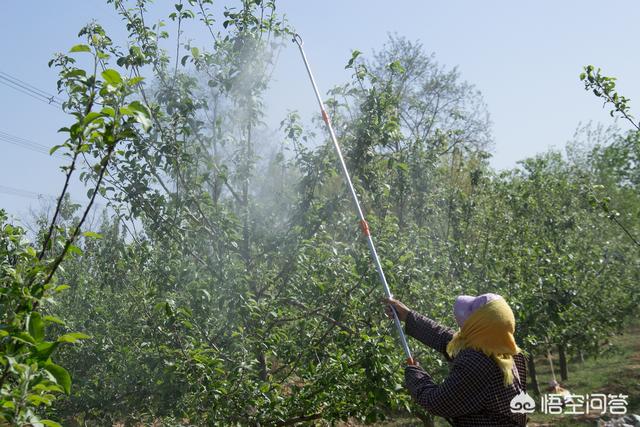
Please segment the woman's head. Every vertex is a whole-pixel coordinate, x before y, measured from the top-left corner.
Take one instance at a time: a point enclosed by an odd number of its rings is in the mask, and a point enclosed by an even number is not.
[[[511,384],[513,380],[513,375],[511,371],[513,364],[513,356],[520,351],[515,342],[513,335],[515,331],[515,317],[510,307],[501,296],[494,294],[484,294],[476,297],[463,295],[456,298],[454,305],[454,315],[460,328],[453,337],[447,346],[447,352],[453,358],[463,349],[470,348],[480,351],[491,357],[501,369],[504,375],[505,384]]]
[[[467,318],[478,309],[491,301],[502,298],[501,296],[492,293],[488,293],[475,297],[474,296],[462,295],[458,296],[455,301],[453,310],[455,319],[459,327],[462,327]]]

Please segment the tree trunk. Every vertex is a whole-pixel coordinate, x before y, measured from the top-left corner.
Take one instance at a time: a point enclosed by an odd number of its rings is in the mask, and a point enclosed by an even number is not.
[[[556,378],[554,366],[550,349],[547,349],[547,359],[549,364],[550,370],[552,377],[553,380],[556,381]]]
[[[530,376],[531,386],[531,390],[534,394],[539,395],[540,395],[540,390],[539,386],[536,372],[536,368],[533,355],[530,355],[528,358],[529,378]]]
[[[568,372],[567,367],[566,354],[564,345],[560,344],[558,346],[559,363],[561,380],[562,379],[564,381],[568,380]]]
[[[266,356],[264,352],[260,351],[258,351],[258,359],[260,370],[260,378],[263,382],[268,380],[268,372]]]

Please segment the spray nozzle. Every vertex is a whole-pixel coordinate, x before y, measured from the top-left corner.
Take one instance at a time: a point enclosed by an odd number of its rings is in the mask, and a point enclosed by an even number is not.
[[[304,43],[302,38],[298,33],[294,33],[292,38],[292,42],[293,42],[299,45],[299,46],[303,46]]]

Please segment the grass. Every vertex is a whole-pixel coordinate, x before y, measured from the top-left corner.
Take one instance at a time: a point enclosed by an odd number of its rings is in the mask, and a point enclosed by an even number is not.
[[[629,396],[628,403],[628,413],[640,413],[640,322],[630,325],[625,334],[611,338],[611,346],[607,350],[605,354],[597,358],[586,359],[584,363],[577,361],[568,363],[568,380],[560,382],[563,387],[578,395],[597,393],[612,394],[625,394]],[[547,415],[536,412],[531,418],[530,426],[562,426],[595,425],[599,415],[584,416],[578,415]],[[542,390],[552,379],[551,370],[545,357],[535,360],[538,373],[538,380]],[[558,361],[554,358],[554,367],[559,378]]]

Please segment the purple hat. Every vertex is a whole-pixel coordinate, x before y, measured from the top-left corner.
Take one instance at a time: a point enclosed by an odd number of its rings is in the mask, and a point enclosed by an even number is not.
[[[487,293],[476,297],[465,295],[461,295],[456,298],[454,305],[454,314],[457,324],[461,327],[470,315],[479,308],[491,301],[501,298],[503,298],[499,295],[491,293]]]

